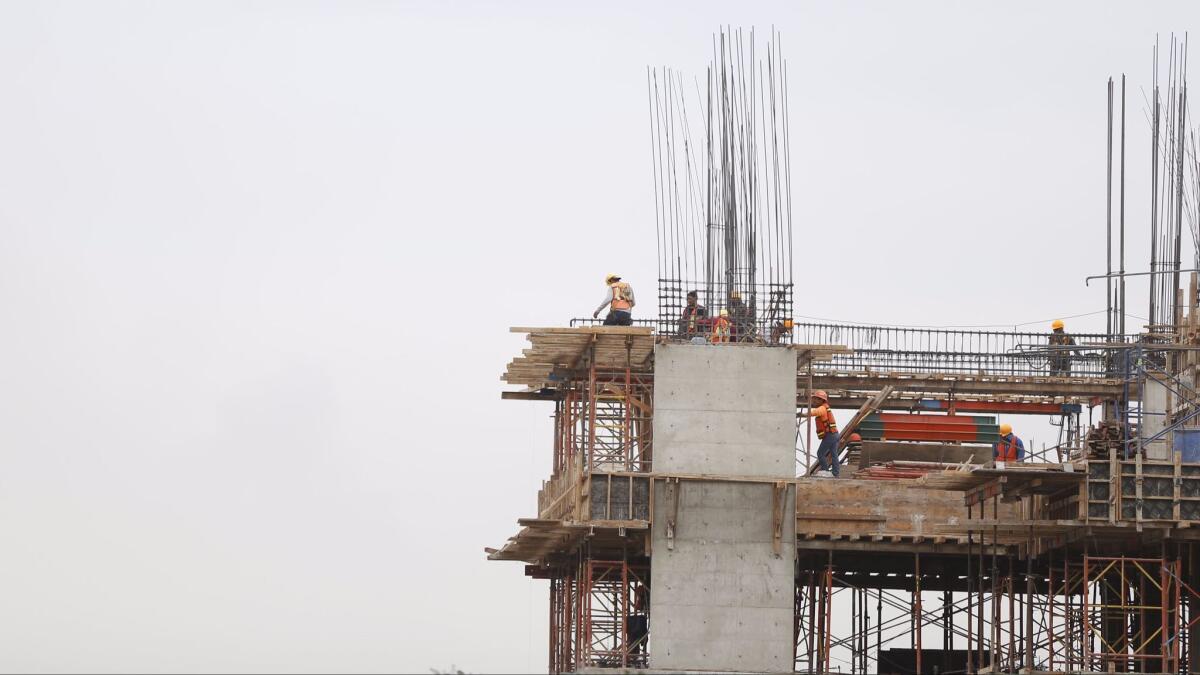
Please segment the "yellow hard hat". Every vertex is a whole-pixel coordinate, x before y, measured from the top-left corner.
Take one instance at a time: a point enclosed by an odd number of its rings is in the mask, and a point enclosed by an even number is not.
[[[1063,329],[1066,326],[1062,320],[1056,320],[1052,322],[1052,329],[1055,330]]]
[[[789,318],[783,321],[783,325],[784,329],[788,330],[792,329],[794,325],[793,320]]]
[[[621,276],[619,274],[611,273],[605,277],[605,283],[610,283],[616,280],[620,280]]]
[[[719,315],[723,317],[728,317],[729,313],[727,309],[721,309]]]
[[[1004,423],[999,426],[999,433],[1002,437],[1009,434],[1012,433],[1012,425]]]

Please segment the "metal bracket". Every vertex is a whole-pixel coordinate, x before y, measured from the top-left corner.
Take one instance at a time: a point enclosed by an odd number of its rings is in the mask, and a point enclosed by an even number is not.
[[[773,530],[773,550],[776,557],[780,557],[782,550],[782,543],[783,529],[788,483],[784,481],[778,481],[773,484],[772,495]]]
[[[679,500],[681,488],[678,477],[674,479],[668,478],[665,483],[665,486],[668,511],[666,525],[666,535],[667,547],[669,551],[674,549]]]

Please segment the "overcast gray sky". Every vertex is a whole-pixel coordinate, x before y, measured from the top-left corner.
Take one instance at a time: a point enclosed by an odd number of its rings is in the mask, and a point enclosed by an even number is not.
[[[645,67],[664,64],[701,73],[714,29],[723,24],[781,29],[789,70],[797,267],[799,316],[912,324],[1018,324],[1104,310],[1103,287],[1085,288],[1083,277],[1103,271],[1105,79],[1130,72],[1129,269],[1145,268],[1148,148],[1142,101],[1155,34],[1195,28],[1200,4],[1178,3],[639,3],[0,2],[0,636],[0,669],[7,671],[419,671],[455,665],[473,671],[540,671],[546,664],[546,583],[523,579],[520,564],[485,562],[482,550],[515,533],[517,516],[534,516],[536,487],[549,471],[550,439],[546,405],[499,401],[499,374],[523,344],[510,325],[555,325],[594,308],[604,272],[619,271],[645,296],[652,292],[655,262]],[[1130,284],[1130,311],[1144,317],[1145,284]],[[1075,331],[1104,329],[1099,315],[1067,321]]]

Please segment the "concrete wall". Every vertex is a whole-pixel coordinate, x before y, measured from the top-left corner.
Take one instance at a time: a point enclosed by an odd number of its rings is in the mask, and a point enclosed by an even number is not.
[[[1164,429],[1167,425],[1167,417],[1166,412],[1170,406],[1171,395],[1165,383],[1156,377],[1147,377],[1142,394],[1143,411],[1140,435],[1144,441]],[[1147,459],[1158,460],[1166,460],[1170,459],[1168,439],[1161,439],[1152,443],[1146,443],[1143,449]]]
[[[778,556],[773,545],[772,488],[771,484],[681,481],[673,549],[668,548],[666,526],[670,509],[663,484],[656,484],[651,564],[650,665],[653,669],[756,672],[788,672],[792,671],[795,537],[794,494],[789,490],[785,507],[783,542]],[[794,473],[796,359],[792,350],[745,346],[659,345],[655,355],[654,469],[663,472],[792,478]]]
[[[791,349],[730,345],[656,345],[653,430],[655,472],[709,473],[733,476],[769,476],[787,478],[795,477],[796,354]]]

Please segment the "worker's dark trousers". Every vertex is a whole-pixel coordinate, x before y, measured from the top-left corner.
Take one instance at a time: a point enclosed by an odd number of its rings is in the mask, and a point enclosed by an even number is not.
[[[606,316],[604,323],[605,326],[632,326],[632,320],[631,313],[627,311],[614,310],[609,312]]]
[[[830,470],[835,477],[839,476],[840,470],[837,454],[837,448],[840,435],[836,432],[827,432],[825,436],[821,440],[817,453],[821,470]]]

